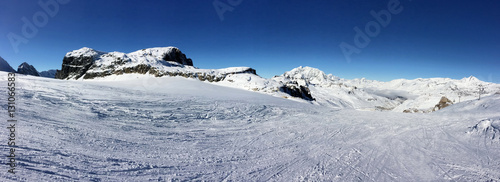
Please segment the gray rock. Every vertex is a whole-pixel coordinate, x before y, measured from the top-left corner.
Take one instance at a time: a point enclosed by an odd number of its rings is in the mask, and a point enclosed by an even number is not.
[[[183,65],[193,66],[193,63],[191,59],[187,58],[185,54],[184,54],[177,48],[173,48],[173,51],[167,53],[163,58],[163,60],[168,61],[173,61]]]
[[[300,85],[296,82],[295,81],[293,82],[287,83],[280,87],[279,89],[280,91],[288,94],[293,97],[296,97],[311,101],[315,100],[311,94],[309,88],[305,86]]]
[[[38,72],[33,66],[28,64],[29,63],[24,62],[20,65],[19,66],[17,70],[17,73],[22,74],[36,76],[40,76]]]
[[[95,60],[95,56],[83,56],[83,55],[78,57],[66,56],[63,59],[63,63],[61,69],[62,70],[58,70],[55,76],[56,79],[67,79],[72,78],[77,79],[84,75],[88,69],[92,66]]]

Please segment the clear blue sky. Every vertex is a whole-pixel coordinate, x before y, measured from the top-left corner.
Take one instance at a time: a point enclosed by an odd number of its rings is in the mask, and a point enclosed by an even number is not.
[[[218,0],[221,8],[225,4],[233,10],[222,13],[224,20],[219,17],[212,0],[180,0],[174,1],[132,0],[128,1],[108,0],[72,0],[66,4],[61,4],[58,12],[52,17],[47,14],[48,22],[43,22],[44,9],[38,4],[38,0],[9,0],[0,2],[0,55],[14,67],[25,61],[35,66],[39,71],[61,68],[62,59],[66,52],[84,47],[89,47],[103,51],[133,52],[140,49],[153,47],[176,46],[194,61],[194,65],[200,68],[221,68],[235,66],[247,66],[255,68],[262,77],[271,77],[300,66],[311,66],[343,78],[364,78],[385,81],[400,78],[412,79],[416,78],[447,77],[458,79],[472,75],[486,81],[500,83],[500,1],[494,0],[473,1],[423,0],[399,0],[402,12],[391,15],[391,20],[386,27],[380,27],[380,34],[370,38],[371,42],[358,53],[352,54],[349,63],[339,46],[343,41],[353,46],[356,33],[353,28],[358,26],[362,31],[369,22],[375,20],[370,11],[378,12],[388,9],[389,0],[334,0],[328,1],[280,0],[241,0],[240,4],[232,5],[226,0]],[[8,38],[9,32],[23,37],[23,17],[34,23],[33,17],[37,17],[40,26],[32,38],[26,38],[27,43],[19,43],[17,53]],[[39,0],[45,2],[56,0]]]

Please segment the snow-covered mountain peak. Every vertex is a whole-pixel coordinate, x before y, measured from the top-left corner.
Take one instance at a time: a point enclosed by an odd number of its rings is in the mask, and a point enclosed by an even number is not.
[[[178,48],[174,47],[157,47],[155,48],[151,48],[139,50],[128,54],[129,56],[146,57],[151,56],[160,59],[162,59],[165,55],[181,51]]]
[[[233,68],[216,70],[210,69],[198,69],[193,66],[193,61],[187,57],[176,47],[161,47],[142,49],[131,53],[113,52],[105,52],[97,51],[87,47],[67,53],[63,60],[62,68],[57,72],[55,77],[59,79],[91,79],[101,77],[105,77],[113,75],[117,75],[137,73],[142,74],[150,74],[157,77],[168,76],[180,76],[193,78],[197,78],[203,81],[207,80],[211,82],[217,82],[222,80],[229,74],[236,74],[243,73],[256,74],[256,70],[246,67]]]
[[[160,47],[144,49],[140,50],[127,54],[127,56],[132,58],[140,62],[149,62],[153,61],[155,62],[159,60],[167,61],[171,61],[184,65],[193,66],[193,64],[192,60],[187,58],[177,47],[173,47],[171,46],[169,47]]]
[[[99,55],[106,54],[106,52],[98,51],[94,49],[86,47],[84,47],[77,50],[72,51],[67,53],[65,57],[91,57]]]
[[[436,105],[444,100],[456,103],[490,95],[500,90],[500,85],[481,81],[473,76],[459,80],[447,78],[420,78],[412,80],[400,79],[384,82],[364,79],[342,79],[312,67],[298,67],[270,79],[259,77],[254,69],[247,67],[235,67],[223,69],[199,69],[193,66],[192,60],[187,58],[177,47],[160,47],[143,49],[130,53],[113,52],[107,53],[85,47],[71,52],[63,60],[62,69],[54,76],[59,79],[108,79],[106,77],[128,74],[148,74],[156,77],[171,76],[179,76],[198,79],[202,81],[214,82],[222,85],[267,93],[275,96],[287,98],[291,97],[304,99],[318,105],[365,110],[389,110],[397,112],[430,112],[435,111]]]
[[[472,76],[466,77],[468,78],[463,78],[462,81],[467,82],[479,82],[481,81],[477,78],[471,75]]]
[[[308,67],[304,67],[300,66],[300,67],[295,68],[290,71],[284,73],[282,76],[288,79],[297,80],[303,80],[311,84],[321,84],[326,82],[329,80],[337,79],[338,78],[334,76],[330,74],[330,75],[325,74],[324,72],[316,68]]]

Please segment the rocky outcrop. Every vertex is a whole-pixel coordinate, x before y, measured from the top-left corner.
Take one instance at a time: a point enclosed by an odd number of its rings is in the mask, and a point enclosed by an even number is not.
[[[239,67],[216,70],[212,70],[198,69],[193,66],[193,61],[189,59],[177,47],[165,47],[163,48],[156,48],[144,49],[128,54],[116,52],[107,53],[98,51],[88,48],[84,48],[67,53],[63,60],[62,68],[56,72],[55,78],[60,79],[91,79],[113,75],[117,75],[133,73],[146,74],[151,74],[157,77],[168,76],[180,76],[198,79],[204,81],[216,82],[224,80],[227,75],[245,73],[256,74],[255,69],[244,67]]]
[[[301,85],[300,85],[296,82],[291,82],[285,84],[279,88],[280,91],[288,94],[291,96],[300,98],[311,101],[315,100],[312,96],[310,91],[308,87]]]
[[[112,52],[110,53],[97,51],[93,49],[84,47],[84,48],[67,53],[63,60],[62,69],[57,71],[55,78],[60,79],[91,79],[97,77],[109,76],[113,74],[134,73],[139,73],[144,74],[149,72],[152,67],[157,67],[162,66],[173,67],[193,66],[192,60],[188,58],[177,47],[169,47],[144,49],[128,54],[116,52]]]
[[[163,56],[163,60],[167,61],[171,61],[176,62],[180,64],[189,66],[193,66],[193,63],[191,59],[187,58],[185,54],[184,54],[177,48],[172,48],[172,51],[168,52]]]
[[[440,99],[440,100],[438,104],[436,104],[433,110],[434,111],[436,111],[444,108],[453,104],[453,102],[444,96]]]
[[[24,62],[20,65],[19,66],[17,70],[17,73],[22,74],[36,76],[40,76],[38,72],[34,67],[34,66],[27,64],[29,63]]]
[[[406,109],[402,112],[405,113],[426,113],[428,112],[424,111],[414,108],[408,108],[410,109]]]
[[[1,56],[0,58],[0,71],[11,72],[15,72],[15,71]]]
[[[97,51],[89,48],[84,48],[67,53],[63,60],[62,68],[55,73],[55,78],[60,79],[93,79],[112,75],[133,74],[150,74],[156,77],[171,76],[179,76],[211,82],[219,82],[225,80],[229,75],[242,74],[250,74],[257,75],[256,70],[248,67],[236,67],[221,69],[200,69],[193,67],[193,61],[190,59],[177,48],[173,47],[165,47],[161,48],[156,48],[144,49],[127,54],[118,52],[109,52],[111,53]],[[307,84],[300,84],[296,81],[287,81],[281,83],[276,89],[289,95],[311,101],[315,100],[312,96]]]
[[[84,75],[94,63],[95,59],[100,55],[99,52],[89,48],[82,48],[82,49],[68,53],[63,59],[61,70],[58,70],[55,76],[56,79],[69,79],[71,78],[78,79]]]
[[[78,79],[85,74],[88,69],[93,65],[94,59],[93,57],[82,56],[80,57],[66,57],[63,59],[63,63],[60,71],[59,69],[54,77],[58,79],[62,79],[73,78]]]
[[[453,104],[453,102],[446,97],[444,96],[442,96],[438,104],[437,104],[432,108],[426,109],[422,109],[412,108],[406,109],[402,112],[407,113],[428,113],[440,110]]]

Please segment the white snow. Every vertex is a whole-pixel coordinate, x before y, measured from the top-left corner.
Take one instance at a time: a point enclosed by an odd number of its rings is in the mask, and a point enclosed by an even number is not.
[[[483,133],[470,133],[471,129],[481,121],[491,120],[480,127],[498,126],[500,95],[491,95],[478,100],[465,101],[430,114],[408,114],[392,112],[372,112],[326,107],[308,102],[298,102],[261,93],[226,87],[196,80],[177,77],[166,77],[156,78],[151,75],[131,74],[96,80],[59,80],[21,75],[17,76],[18,129],[16,134],[19,147],[17,151],[18,173],[14,176],[4,171],[0,176],[0,181],[500,181],[500,142]],[[243,85],[245,80],[254,80],[256,89],[279,81],[268,80],[250,75],[233,75],[233,82]],[[324,86],[333,91],[344,91],[353,87],[346,82],[338,87],[339,82],[327,81],[332,86],[322,85],[313,87],[318,90]],[[0,72],[0,83],[6,83],[7,72]],[[362,99],[365,93],[361,87],[353,90]],[[362,85],[373,86],[375,82],[358,80]],[[0,130],[0,136],[8,136],[5,128]],[[3,153],[7,151],[6,142],[2,142]],[[356,104],[360,99],[355,99],[345,104]],[[0,84],[0,90],[6,90],[7,84]],[[0,99],[6,101],[7,95],[2,93]],[[406,81],[385,83],[397,85]],[[0,162],[6,167],[6,156]],[[317,79],[318,83],[325,80]]]
[[[248,67],[235,67],[220,69],[201,69],[191,66],[184,65],[171,61],[163,61],[164,56],[179,49],[175,47],[163,47],[144,49],[127,54],[118,52],[104,53],[86,47],[69,53],[65,56],[94,56],[95,64],[86,73],[107,73],[112,73],[117,70],[122,70],[140,65],[149,65],[162,75],[167,76],[171,74],[195,78],[210,75],[213,81],[216,77],[218,82],[213,84],[259,92],[279,97],[288,98],[295,101],[306,102],[298,98],[293,98],[279,90],[285,84],[308,87],[314,100],[313,104],[335,108],[345,108],[369,111],[417,112],[422,113],[432,112],[443,96],[455,103],[476,99],[479,95],[479,88],[482,84],[485,89],[483,96],[488,96],[500,91],[500,84],[484,82],[472,76],[458,80],[447,78],[430,78],[426,79],[420,78],[412,80],[401,79],[385,82],[364,79],[357,79],[349,80],[340,78],[331,74],[326,74],[317,68],[307,67],[298,67],[281,75],[268,79],[248,73],[236,74],[252,69]]]
[[[67,52],[66,57],[93,57],[94,61],[94,66],[89,69],[86,73],[95,73],[112,72],[116,70],[122,70],[125,68],[131,68],[140,65],[148,65],[160,72],[165,73],[179,73],[192,74],[196,77],[198,75],[211,75],[215,77],[221,77],[228,74],[246,71],[251,68],[247,67],[233,67],[221,69],[199,69],[193,66],[185,65],[172,61],[167,61],[163,60],[164,55],[170,54],[179,48],[173,47],[162,47],[143,49],[131,53],[113,52],[106,52],[98,51],[85,47],[68,53]],[[69,77],[69,79],[74,79],[75,75]],[[80,80],[84,80],[81,76]]]
[[[66,55],[66,57],[77,57],[79,56],[90,57],[105,54],[106,54],[106,52],[98,51],[91,48],[85,47],[83,47],[83,48],[69,52]]]
[[[283,96],[275,92],[283,83],[295,82],[299,85],[306,86],[310,89],[312,96],[317,100],[312,103],[324,106],[347,108],[362,110],[375,110],[401,112],[408,109],[415,109],[421,112],[431,112],[443,96],[455,103],[477,99],[479,94],[479,85],[485,86],[485,93],[481,96],[488,96],[500,91],[500,85],[481,81],[473,76],[459,80],[447,78],[414,79],[414,80],[399,79],[388,82],[384,82],[362,79],[347,80],[325,73],[318,69],[309,67],[298,67],[279,76],[268,79],[261,78],[257,76],[247,75],[232,75],[229,81],[225,80],[218,84],[226,86],[241,88],[254,91],[258,91],[281,97]]]

